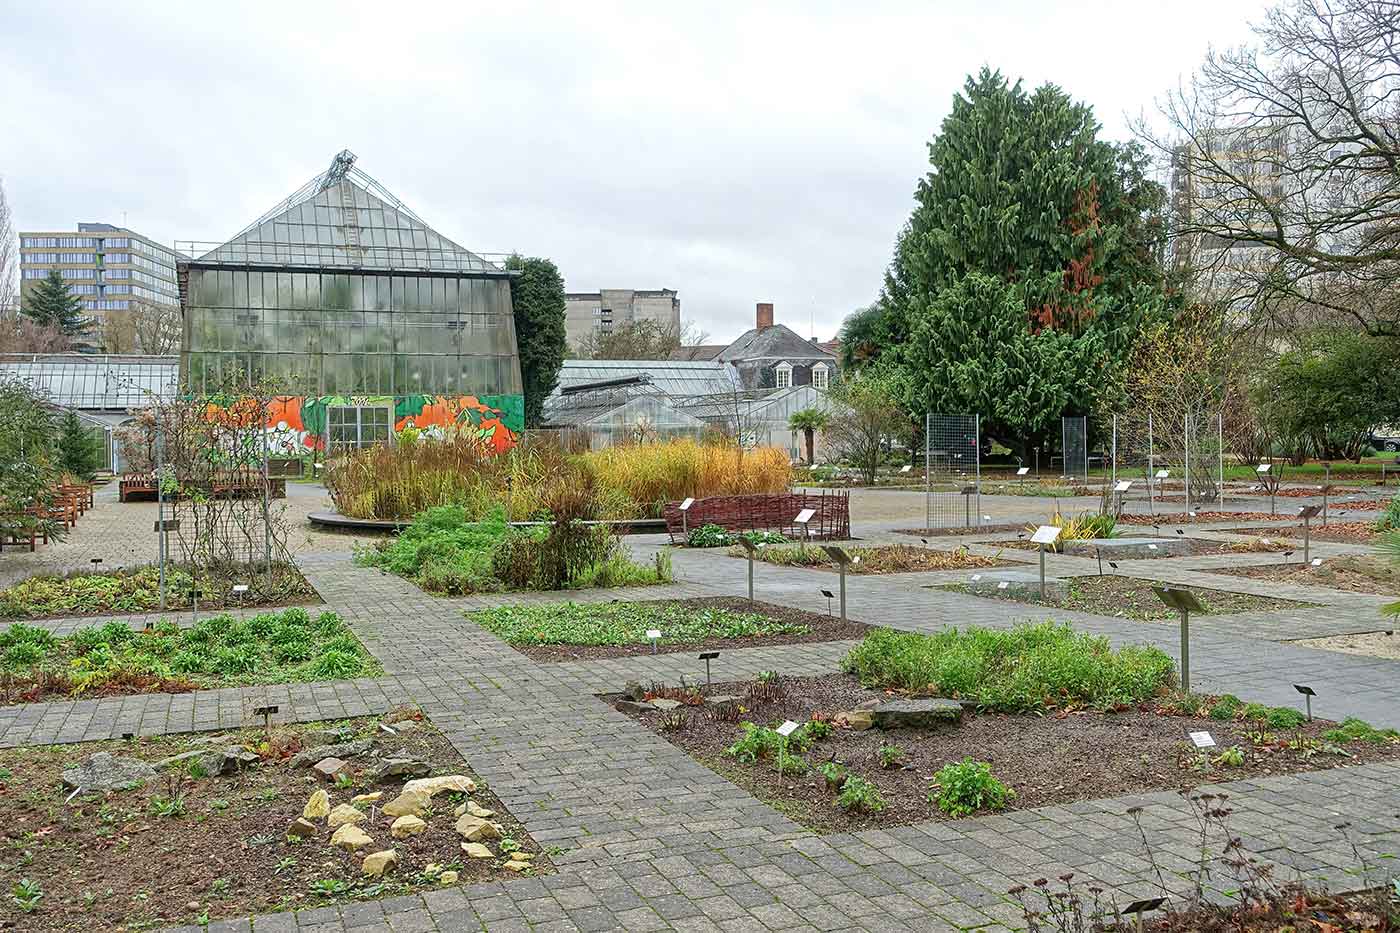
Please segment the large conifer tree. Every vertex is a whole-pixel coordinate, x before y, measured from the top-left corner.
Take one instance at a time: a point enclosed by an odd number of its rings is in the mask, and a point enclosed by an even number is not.
[[[55,327],[69,337],[81,336],[91,329],[93,323],[82,314],[82,300],[73,293],[59,271],[55,269],[25,296],[21,312],[41,326]]]
[[[892,352],[882,354],[880,366],[891,370],[910,412],[980,413],[991,431],[1029,443],[1050,432],[1061,415],[1090,412],[1106,374],[1124,361],[1143,319],[1162,304],[1160,267],[1142,215],[1162,207],[1161,187],[1144,180],[1135,154],[1097,139],[1098,126],[1090,109],[1050,84],[1030,93],[985,68],[976,79],[970,77],[929,148],[931,169],[918,185],[915,210],[899,237],[881,300]]]
[[[556,386],[567,346],[565,288],[562,277],[553,261],[544,258],[513,255],[507,259],[507,269],[520,273],[509,280],[523,387],[525,423],[527,427],[535,427],[541,419],[544,401]]]

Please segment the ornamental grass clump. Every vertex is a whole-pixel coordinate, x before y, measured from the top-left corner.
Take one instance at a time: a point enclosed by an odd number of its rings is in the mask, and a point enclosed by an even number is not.
[[[1111,708],[1141,702],[1171,687],[1175,676],[1172,659],[1157,648],[1133,646],[1113,650],[1105,638],[1076,633],[1067,625],[1046,622],[1021,625],[1009,630],[951,628],[931,635],[878,629],[870,633],[844,658],[843,669],[858,676],[864,686],[972,700],[984,709],[1010,712],[1054,708]]]

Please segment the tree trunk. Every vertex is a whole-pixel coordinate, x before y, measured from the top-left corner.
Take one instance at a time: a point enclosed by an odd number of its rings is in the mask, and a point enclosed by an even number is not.
[[[815,466],[814,457],[814,429],[810,427],[804,429],[804,435],[807,458],[808,466]]]

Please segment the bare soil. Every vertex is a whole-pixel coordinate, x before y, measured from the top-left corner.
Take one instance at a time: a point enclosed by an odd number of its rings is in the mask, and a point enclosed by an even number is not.
[[[1186,538],[1188,554],[1171,556],[1192,556],[1249,553],[1276,553],[1291,550],[1297,546],[1292,541],[1280,538],[1258,539],[1242,542],[1215,541],[1206,539]],[[1026,539],[991,543],[986,546],[1013,548],[1023,550],[1037,550],[1039,546]],[[1171,540],[1164,535],[1162,540]]]
[[[964,547],[949,551],[911,545],[845,547],[847,552],[860,558],[859,562],[847,565],[848,574],[869,575],[991,568],[1012,563],[972,553]],[[764,562],[780,566],[794,566],[837,573],[838,568],[820,547],[787,545],[763,549],[757,552],[756,557]],[[736,547],[727,552],[731,557],[747,558],[746,552]]]
[[[316,780],[308,767],[292,772],[286,758],[301,748],[301,736],[310,728],[344,727],[348,734],[375,738],[375,750],[383,757],[411,757],[431,764],[433,775],[473,774],[443,735],[426,721],[395,736],[381,730],[378,717],[311,726],[273,727],[273,745],[262,762],[235,776],[177,780],[170,769],[135,790],[82,794],[68,803],[60,772],[100,751],[154,762],[192,749],[213,750],[235,743],[255,748],[265,737],[261,730],[0,750],[0,834],[0,887],[8,895],[22,878],[38,882],[44,895],[33,913],[24,913],[9,895],[0,902],[0,926],[29,931],[108,931],[141,929],[264,912],[325,906],[445,886],[421,873],[430,862],[458,872],[462,884],[513,876],[501,858],[475,859],[463,855],[452,810],[465,795],[437,794],[426,832],[406,839],[392,839],[389,818],[365,803],[369,819],[360,825],[376,842],[356,856],[331,847],[325,819],[317,837],[294,843],[285,834],[316,788],[327,788],[333,807],[360,793],[382,791],[381,805],[395,798],[405,781],[371,785],[361,772],[376,760],[365,756],[350,759],[357,775],[352,786],[340,788]],[[470,799],[489,810],[522,851],[535,853],[533,873],[552,871],[548,857],[480,780]],[[381,879],[364,877],[359,866],[364,854],[393,848],[399,857],[398,868]],[[158,815],[155,805],[179,795],[184,803],[181,815]],[[488,845],[499,854],[498,839]]]
[[[1370,633],[1297,640],[1290,643],[1300,646],[1351,654],[1396,660],[1400,660],[1400,637],[1395,634],[1395,628]]]
[[[1400,758],[1400,743],[1348,742],[1345,756],[1287,748],[1287,740],[1298,735],[1316,739],[1335,724],[1315,721],[1291,733],[1250,738],[1253,724],[1164,714],[1151,707],[1114,713],[1082,712],[1045,715],[1011,715],[965,712],[962,725],[931,729],[868,730],[859,732],[837,727],[803,756],[811,768],[832,760],[876,785],[886,807],[875,813],[844,811],[835,804],[835,793],[817,771],[779,776],[772,760],[744,765],[725,752],[741,735],[738,724],[720,721],[703,708],[680,708],[680,728],[669,728],[676,716],[659,712],[628,714],[701,762],[795,820],[819,832],[838,832],[948,818],[929,798],[935,772],[967,757],[990,764],[994,775],[1016,793],[1007,809],[1027,809],[1148,791],[1189,789],[1211,782],[1260,777]],[[787,719],[800,723],[893,698],[882,691],[865,689],[851,676],[786,679],[784,696],[773,700],[745,700],[744,719],[769,726]],[[1230,766],[1196,750],[1186,733],[1209,730],[1221,750],[1238,745],[1245,754],[1243,765]],[[904,753],[895,767],[881,767],[880,748],[895,745]],[[750,682],[713,685],[711,693],[746,696]]]
[[[985,591],[973,593],[963,584],[948,585],[943,588],[978,596],[1079,611],[1138,621],[1171,620],[1178,614],[1164,604],[1151,589],[1156,581],[1111,575],[1067,578],[1068,595],[1060,598],[1050,594],[1043,600],[1030,595],[1010,595],[1013,591]],[[1229,591],[1192,588],[1193,592],[1206,607],[1206,615],[1223,615],[1232,613],[1270,611],[1297,608],[1308,608],[1311,604]]]
[[[1322,587],[1353,592],[1381,595],[1400,595],[1400,567],[1373,556],[1347,555],[1324,560],[1320,566],[1298,563],[1275,564],[1213,569],[1211,573]]]
[[[892,533],[921,537],[947,537],[967,535],[997,533],[1024,530],[1024,523],[1003,523],[1001,524],[985,524],[975,527],[951,527],[899,529]]]
[[[1316,540],[1347,543],[1376,544],[1380,537],[1372,522],[1341,522],[1333,521],[1326,525],[1312,524],[1310,528],[1310,539]],[[1232,533],[1264,536],[1277,535],[1285,535],[1295,538],[1301,543],[1303,535],[1303,526],[1289,526],[1280,528],[1245,528],[1229,529]]]
[[[663,642],[658,645],[658,654],[707,650],[719,650],[861,639],[873,627],[853,620],[842,621],[838,615],[828,615],[736,597],[718,597],[665,601],[656,601],[658,605],[678,605],[725,609],[735,612],[758,613],[776,621],[810,627],[807,634],[759,635],[727,638],[719,637],[689,642]],[[511,645],[515,650],[538,662],[570,662],[647,655],[652,652],[648,643],[615,646],[545,645]]]

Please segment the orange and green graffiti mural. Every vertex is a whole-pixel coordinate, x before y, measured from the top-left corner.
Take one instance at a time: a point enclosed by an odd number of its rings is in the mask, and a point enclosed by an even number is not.
[[[382,407],[392,409],[391,424],[395,432],[412,429],[431,437],[444,435],[450,431],[471,432],[496,452],[507,450],[514,445],[524,425],[523,397],[518,395],[447,396],[436,395],[379,396],[334,396],[314,397],[280,397],[273,400],[268,411],[269,447],[290,455],[306,451],[324,449],[329,409],[339,407]]]

